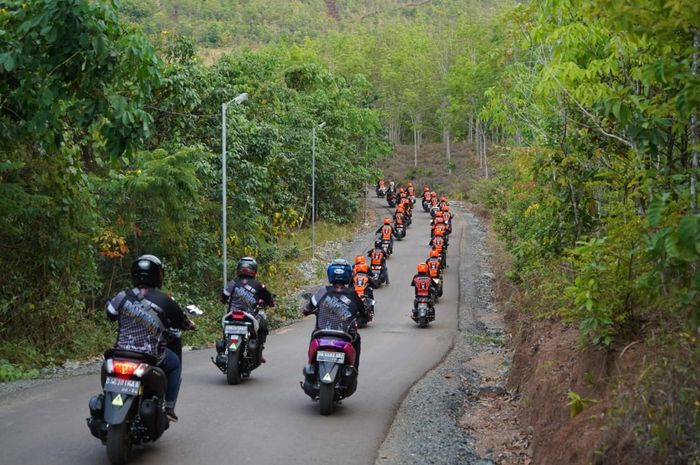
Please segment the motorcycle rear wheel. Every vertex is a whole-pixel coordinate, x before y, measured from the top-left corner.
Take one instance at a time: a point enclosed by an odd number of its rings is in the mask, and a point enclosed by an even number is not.
[[[127,422],[117,425],[110,425],[107,431],[106,444],[106,450],[109,461],[113,465],[123,465],[127,463],[131,454],[131,441],[129,435],[129,430]]]
[[[320,386],[319,398],[320,414],[326,416],[331,414],[333,409],[334,395],[334,384],[329,384],[321,383]]]
[[[428,321],[427,316],[420,316],[419,319],[419,326],[420,328],[424,328],[428,326]]]
[[[238,350],[228,353],[227,365],[227,369],[226,373],[227,381],[229,385],[238,385],[241,381],[241,376],[239,364],[240,351]]]

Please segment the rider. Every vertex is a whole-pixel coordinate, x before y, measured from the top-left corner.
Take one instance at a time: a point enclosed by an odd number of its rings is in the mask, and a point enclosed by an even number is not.
[[[257,274],[258,266],[254,258],[250,257],[243,257],[238,262],[236,270],[237,278],[229,282],[221,293],[221,302],[227,304],[227,312],[234,308],[254,315],[260,324],[257,333],[259,341],[259,358],[261,364],[267,362],[263,356],[263,351],[267,336],[269,332],[268,325],[264,313],[258,309],[259,304],[265,307],[270,307],[274,306],[273,296],[261,281],[255,279]]]
[[[368,256],[370,257],[372,266],[381,266],[381,272],[384,276],[386,285],[390,284],[389,280],[388,269],[386,264],[387,256],[382,247],[382,240],[376,240],[374,244],[374,248],[368,252]]]
[[[369,273],[369,266],[363,262],[364,263],[356,264],[351,283],[357,295],[361,298],[365,296],[374,301],[373,287],[370,280]],[[363,302],[363,310],[371,311],[372,309],[364,306],[364,300]]]
[[[365,256],[361,255],[357,255],[354,262],[353,269],[353,277],[358,271],[358,266],[366,264]]]
[[[391,224],[392,222],[390,217],[385,217],[382,226],[379,227],[375,233],[376,234],[380,234],[381,241],[389,241],[388,253],[389,251],[390,255],[393,251],[393,230]]]
[[[448,244],[447,236],[446,238],[441,231],[436,231],[434,236],[430,239],[429,246],[440,253],[443,265],[443,269],[447,267],[447,261],[446,256]]]
[[[410,198],[412,198],[412,202],[416,201],[415,200],[415,190],[413,184],[410,182],[409,182],[406,189],[407,195]]]
[[[404,225],[405,223],[405,216],[404,218],[405,208],[401,205],[399,205],[396,210],[394,217],[396,224]]]
[[[444,223],[444,219],[440,216],[436,216],[435,220],[435,224],[432,226],[431,231],[431,237],[435,236],[437,231],[441,231],[443,236],[448,236],[449,232],[446,225]],[[438,214],[442,213],[443,212],[438,212]]]
[[[167,328],[187,330],[196,328],[196,324],[189,320],[182,308],[169,296],[159,289],[163,284],[164,272],[162,261],[155,256],[149,254],[138,257],[132,264],[131,271],[133,289],[120,292],[106,302],[107,317],[111,320],[119,322],[118,335],[114,348],[150,354],[158,359],[158,365],[166,373],[167,385],[165,396],[165,411],[170,421],[177,422],[178,418],[174,411],[181,382],[181,362],[176,353],[166,346]]]
[[[444,205],[441,207],[441,211],[444,222],[447,228],[448,234],[452,231],[452,223],[453,215],[450,211],[450,209],[448,205]]]
[[[434,296],[437,290],[434,282],[428,272],[428,265],[425,263],[419,263],[417,266],[417,274],[415,274],[411,281],[411,286],[415,287],[414,309],[418,307],[419,298],[427,298],[431,309],[433,306]]]
[[[327,266],[327,274],[330,285],[319,289],[310,299],[302,311],[305,316],[314,313],[316,314],[316,323],[315,330],[325,329],[345,331],[353,337],[352,344],[356,353],[355,368],[359,370],[361,343],[360,335],[357,329],[357,317],[364,305],[353,289],[348,287],[352,277],[352,269],[349,263],[343,259],[336,259]]]
[[[439,279],[441,274],[442,266],[442,262],[440,256],[440,252],[436,249],[431,249],[429,257],[426,261],[426,265],[428,266],[428,271],[431,278],[435,279]]]

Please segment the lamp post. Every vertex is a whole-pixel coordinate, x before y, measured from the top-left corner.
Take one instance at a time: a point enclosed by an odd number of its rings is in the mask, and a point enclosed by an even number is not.
[[[225,287],[227,283],[227,182],[226,141],[226,116],[227,108],[231,103],[240,104],[248,99],[248,93],[242,93],[231,100],[222,104],[222,248],[223,270],[223,286]]]
[[[323,129],[327,123],[323,122],[316,126],[312,127],[312,210],[311,214],[312,218],[311,220],[312,224],[312,259],[315,258],[315,219],[316,213],[315,190],[315,151],[316,133],[316,129]]]

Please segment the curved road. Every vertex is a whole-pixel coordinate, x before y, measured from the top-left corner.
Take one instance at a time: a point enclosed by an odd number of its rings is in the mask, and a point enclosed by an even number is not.
[[[462,232],[461,222],[455,221],[444,288],[444,295],[437,307],[437,318],[427,329],[419,329],[409,316],[413,300],[413,289],[409,284],[417,263],[426,259],[429,249],[429,217],[417,202],[412,225],[404,241],[395,242],[394,253],[388,262],[392,285],[375,290],[376,318],[362,331],[362,355],[358,388],[355,394],[336,407],[330,417],[320,416],[317,403],[311,401],[299,387],[314,317],[273,332],[268,340],[266,354],[268,362],[237,386],[227,386],[224,375],[209,361],[214,349],[184,353],[183,381],[177,408],[180,419],[156,442],[136,449],[130,464],[190,464],[254,463],[258,465],[289,464],[372,464],[400,403],[411,385],[442,359],[451,347],[457,324],[459,240]],[[13,465],[49,463],[53,465],[108,464],[105,449],[97,439],[91,436],[86,425],[89,398],[99,392],[99,376],[95,374],[61,379],[0,398],[0,464]],[[372,198],[370,202],[379,208],[381,200]]]

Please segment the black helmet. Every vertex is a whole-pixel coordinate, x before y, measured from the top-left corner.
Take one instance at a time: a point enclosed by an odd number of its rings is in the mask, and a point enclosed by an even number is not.
[[[238,262],[236,272],[238,277],[245,276],[254,278],[257,273],[258,267],[257,263],[254,258],[250,257],[242,257]]]
[[[382,246],[382,241],[378,239],[376,240],[375,240],[374,244],[375,248],[381,248]]]
[[[164,270],[161,260],[153,255],[147,254],[139,257],[132,263],[131,269],[132,281],[134,286],[144,286],[148,287],[159,288],[162,286],[164,275]]]

